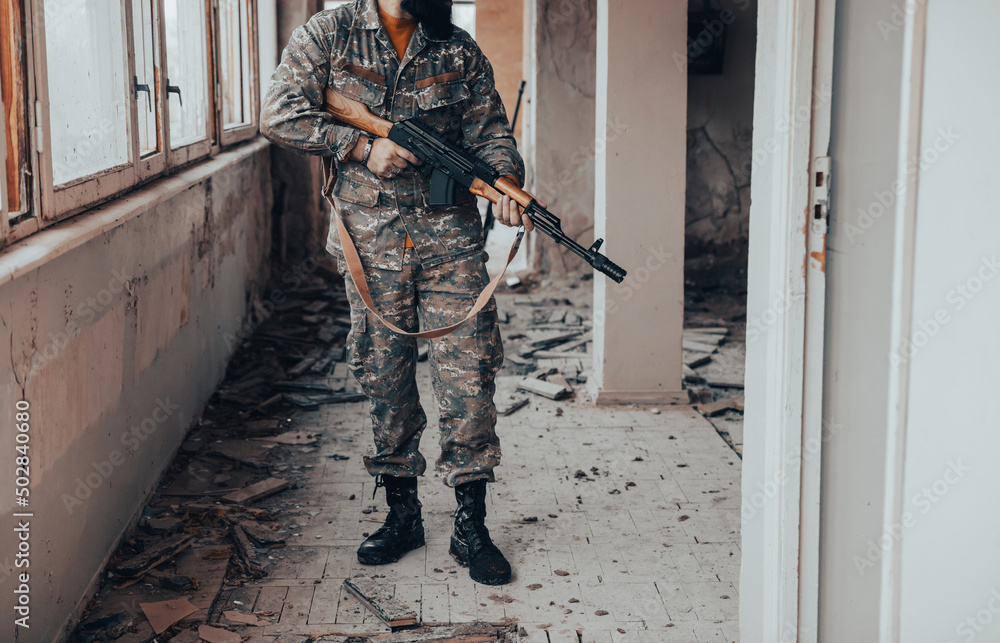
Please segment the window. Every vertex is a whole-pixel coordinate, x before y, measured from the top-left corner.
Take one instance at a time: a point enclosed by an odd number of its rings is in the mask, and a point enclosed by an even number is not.
[[[16,3],[0,2],[0,99],[3,121],[0,125],[0,157],[3,161],[5,178],[0,189],[0,195],[3,201],[0,211],[6,214],[0,222],[0,241],[4,236],[8,217],[15,218],[30,212],[32,200],[31,184],[28,179],[32,167],[29,160],[29,123],[27,109],[27,70],[24,32],[25,22],[21,7]]]
[[[474,38],[476,34],[476,6],[473,0],[456,0],[453,4],[453,23],[459,27],[465,30]]]
[[[256,136],[258,107],[256,25],[256,0],[0,0],[0,98],[3,113],[0,125],[0,163],[5,167],[1,192],[0,243],[6,243],[114,197],[150,179],[219,151],[223,146]]]
[[[222,93],[222,134],[223,142],[228,142],[234,139],[234,131],[253,125],[256,119],[254,90],[256,85],[252,72],[250,41],[252,33],[251,20],[252,13],[249,0],[219,0],[219,26],[220,78]]]
[[[166,84],[170,117],[169,134],[171,149],[176,150],[196,143],[208,141],[210,120],[207,11],[204,3],[187,0],[164,0],[165,38],[168,74]]]
[[[82,178],[126,164],[130,161],[128,126],[129,116],[128,89],[133,79],[126,79],[127,63],[123,39],[123,5],[116,0],[45,0],[45,42],[48,67],[49,126],[53,182],[56,187],[69,184]]]

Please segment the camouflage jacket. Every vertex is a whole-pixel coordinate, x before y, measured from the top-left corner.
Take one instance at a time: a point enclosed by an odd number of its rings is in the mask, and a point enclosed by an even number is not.
[[[524,169],[502,102],[495,88],[492,66],[470,35],[456,26],[450,40],[435,40],[419,25],[401,62],[378,15],[376,0],[357,0],[352,3],[316,14],[303,26],[296,29],[282,55],[263,102],[260,123],[261,132],[267,139],[303,154],[323,155],[336,164],[334,201],[366,266],[400,271],[406,233],[410,235],[422,265],[435,265],[483,251],[481,221],[474,196],[468,193],[454,206],[429,208],[429,175],[412,167],[387,182],[380,179],[360,163],[346,159],[361,131],[338,123],[321,109],[325,85],[367,105],[373,113],[394,122],[418,116],[447,140],[477,154],[501,174],[524,180]],[[342,257],[335,225],[331,227],[326,249]]]

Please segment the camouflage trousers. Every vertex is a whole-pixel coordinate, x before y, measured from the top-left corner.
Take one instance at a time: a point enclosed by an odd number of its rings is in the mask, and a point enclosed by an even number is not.
[[[494,298],[483,310],[453,333],[431,341],[429,356],[434,394],[438,404],[441,454],[435,465],[449,487],[480,479],[494,481],[493,468],[500,463],[500,446],[496,431],[497,412],[493,401],[496,374],[502,366],[503,353]],[[419,449],[419,441],[428,421],[420,403],[415,378],[417,358],[417,340],[392,332],[367,310],[349,274],[342,264],[351,310],[352,327],[347,339],[349,367],[369,399],[375,446],[363,460],[370,475],[409,477],[423,475],[427,464]],[[489,282],[483,254],[422,268],[412,248],[405,248],[402,271],[366,268],[369,290],[377,309],[387,320],[408,331],[417,331],[421,318],[425,329],[445,326],[461,319],[471,308],[478,294]]]

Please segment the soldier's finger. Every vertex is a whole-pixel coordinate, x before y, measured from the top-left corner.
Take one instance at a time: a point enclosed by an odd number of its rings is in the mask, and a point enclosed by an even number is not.
[[[530,218],[527,214],[523,214],[521,218],[521,222],[525,229],[525,230],[529,232],[533,230],[534,226]]]
[[[420,158],[404,148],[400,147],[397,150],[397,156],[400,157],[409,163],[415,165],[421,164]]]

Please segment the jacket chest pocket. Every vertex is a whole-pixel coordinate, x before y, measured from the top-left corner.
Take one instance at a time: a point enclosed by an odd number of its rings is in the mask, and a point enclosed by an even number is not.
[[[371,108],[374,113],[378,114],[385,101],[386,92],[385,77],[375,72],[350,63],[349,63],[339,68],[331,68],[328,81],[329,86],[349,98],[362,102]]]
[[[421,120],[442,133],[461,129],[462,119],[462,112],[471,94],[466,84],[457,72],[453,72],[419,80],[416,84],[415,100]]]

